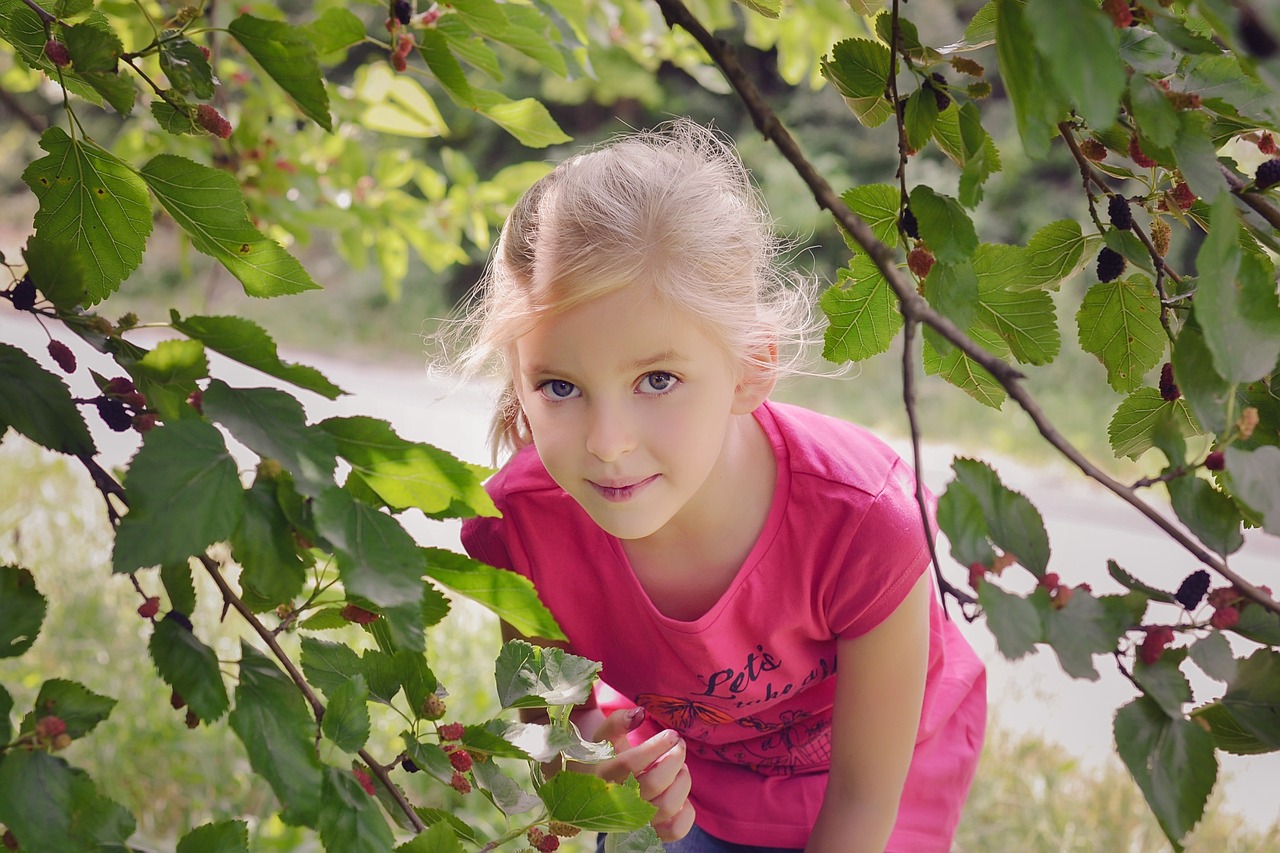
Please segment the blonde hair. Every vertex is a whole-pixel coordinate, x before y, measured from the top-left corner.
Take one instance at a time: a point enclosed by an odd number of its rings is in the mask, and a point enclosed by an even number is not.
[[[718,339],[732,356],[778,375],[798,370],[803,348],[789,345],[807,342],[813,326],[809,288],[791,286],[776,268],[780,245],[762,201],[731,146],[710,129],[680,119],[650,131],[630,135],[566,160],[524,192],[507,218],[487,270],[470,297],[461,326],[468,343],[458,362],[466,376],[497,366],[506,376],[489,436],[494,455],[532,443],[508,367],[510,346],[543,318],[633,285],[647,286],[672,305],[688,312]],[[771,350],[781,353],[777,360],[764,355]]]

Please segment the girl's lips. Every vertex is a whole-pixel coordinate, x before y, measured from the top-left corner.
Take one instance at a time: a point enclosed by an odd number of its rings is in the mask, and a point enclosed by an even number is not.
[[[626,484],[607,485],[588,480],[591,485],[601,497],[610,502],[623,502],[632,498],[642,489],[657,479],[656,474],[642,480]]]

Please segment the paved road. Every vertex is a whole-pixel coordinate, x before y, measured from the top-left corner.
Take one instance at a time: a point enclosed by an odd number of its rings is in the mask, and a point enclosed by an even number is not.
[[[993,461],[1005,483],[1027,494],[1045,515],[1053,553],[1051,568],[1071,584],[1088,581],[1097,593],[1120,591],[1105,573],[1107,558],[1140,572],[1146,581],[1172,589],[1198,564],[1142,516],[1075,472],[1059,468],[1037,468],[1005,460]],[[1073,680],[1062,673],[1053,654],[1047,650],[1012,663],[1001,658],[982,622],[962,628],[989,666],[991,707],[1003,726],[1054,741],[1089,764],[1112,759],[1111,714],[1134,695],[1134,689],[1105,657],[1095,660],[1102,677],[1095,682]],[[362,414],[389,420],[404,438],[433,443],[469,461],[484,462],[490,390],[476,387],[447,388],[431,380],[424,369],[345,363],[310,354],[285,354],[286,359],[316,366],[352,395],[332,402],[306,392],[296,392],[313,420],[339,414]],[[1244,758],[1222,755],[1222,771],[1229,807],[1244,814],[1260,829],[1280,821],[1280,754]],[[1232,566],[1243,575],[1280,590],[1280,539],[1255,535],[1244,550],[1232,558]],[[42,353],[46,336],[35,323],[0,309],[0,340]],[[932,445],[925,450],[924,474],[927,485],[939,494],[950,479],[951,450]],[[133,434],[112,434],[94,423],[95,436],[109,465],[126,461],[138,446]],[[276,380],[213,355],[215,376],[244,387],[274,384]],[[83,365],[94,364],[101,372],[111,367],[81,341],[67,339],[81,361],[81,370],[72,380],[74,394],[93,395]],[[412,529],[424,543],[458,548],[456,524],[426,523]],[[1215,696],[1215,683],[1205,679],[1192,684],[1198,696]],[[962,571],[948,572],[953,581],[964,582]],[[909,447],[898,441],[899,451],[908,456]],[[953,568],[943,550],[944,568]]]

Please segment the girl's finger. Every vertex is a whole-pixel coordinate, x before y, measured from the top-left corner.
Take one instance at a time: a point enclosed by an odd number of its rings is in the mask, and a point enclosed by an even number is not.
[[[651,822],[655,825],[668,822],[678,815],[681,810],[686,806],[691,788],[691,776],[687,767],[682,764],[675,776],[668,785],[655,796],[651,798],[645,798],[658,809]],[[645,786],[642,780],[642,793]]]
[[[636,774],[640,784],[641,794],[645,800],[656,804],[655,798],[667,791],[676,780],[681,770],[685,770],[686,745],[683,740],[678,740],[675,745],[653,762]]]
[[[692,828],[696,817],[694,807],[686,802],[680,811],[671,819],[660,824],[653,824],[655,830],[662,841],[667,842],[676,841],[686,836]]]
[[[595,740],[607,740],[612,744],[617,752],[621,753],[631,748],[627,737],[628,733],[639,727],[644,722],[645,712],[643,706],[630,709],[615,711],[606,717],[594,734]]]

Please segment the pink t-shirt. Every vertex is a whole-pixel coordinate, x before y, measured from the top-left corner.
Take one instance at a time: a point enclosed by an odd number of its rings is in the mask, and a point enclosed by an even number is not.
[[[772,445],[778,465],[777,487],[768,519],[751,553],[720,600],[696,621],[671,620],[654,607],[631,570],[618,539],[604,532],[548,475],[532,446],[519,451],[487,485],[504,517],[469,519],[463,526],[463,545],[474,558],[528,576],[570,640],[570,651],[603,663],[598,700],[605,712],[639,703],[647,710],[646,723],[632,736],[636,742],[670,726],[686,739],[698,825],[711,834],[736,843],[803,848],[823,801],[830,761],[837,639],[861,636],[890,615],[930,564],[910,469],[893,451],[862,428],[794,406],[767,402],[755,412]],[[976,767],[985,725],[985,672],[980,662],[934,597],[932,601],[930,655],[921,726],[889,850],[947,852]]]

